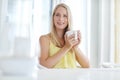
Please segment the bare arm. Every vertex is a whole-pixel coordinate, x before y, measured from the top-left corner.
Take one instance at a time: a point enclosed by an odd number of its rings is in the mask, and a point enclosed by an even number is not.
[[[79,64],[80,64],[82,68],[89,68],[90,66],[88,58],[85,56],[78,46],[80,44],[81,40],[81,34],[79,30],[78,33],[78,41],[76,41],[77,44],[73,47],[75,51],[76,58]]]
[[[83,68],[89,68],[90,66],[88,58],[85,56],[79,48],[76,47],[74,48],[75,52],[76,58],[78,62],[81,66]]]
[[[52,68],[63,56],[71,49],[67,46],[65,46],[58,51],[55,55],[51,56],[49,56],[49,39],[44,36],[41,36],[39,40],[41,49],[41,55],[39,59],[39,63],[44,66],[48,68]]]

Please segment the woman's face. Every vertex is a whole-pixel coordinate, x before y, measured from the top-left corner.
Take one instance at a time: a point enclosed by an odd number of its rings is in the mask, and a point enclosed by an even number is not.
[[[55,12],[53,22],[54,20],[54,24],[56,28],[57,29],[65,29],[67,27],[68,23],[68,15],[66,9],[63,7],[58,7]]]

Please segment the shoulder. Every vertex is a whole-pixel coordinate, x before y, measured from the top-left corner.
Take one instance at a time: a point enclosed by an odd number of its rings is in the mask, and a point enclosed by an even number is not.
[[[41,35],[39,39],[39,42],[49,42],[50,38],[49,40],[49,34],[44,34],[46,35]]]
[[[41,35],[39,39],[40,40],[46,39],[47,37],[47,35]]]

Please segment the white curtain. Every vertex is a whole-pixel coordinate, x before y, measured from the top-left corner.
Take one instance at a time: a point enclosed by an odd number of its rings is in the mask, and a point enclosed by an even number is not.
[[[31,41],[32,37],[31,34],[33,33],[32,28],[32,23],[33,25],[32,18],[32,8],[33,10],[32,5],[33,7],[32,2],[32,0],[11,0],[13,1],[9,0],[2,0],[1,3],[2,6],[0,6],[0,24],[1,22],[0,27],[0,57],[13,56],[29,56],[29,57],[33,56],[33,53],[31,53],[32,50],[31,45]]]
[[[90,45],[91,43],[90,48],[90,50],[91,60],[90,60],[93,65],[94,63],[93,67],[100,67],[105,63],[114,63],[114,47],[115,49],[114,43],[115,45],[114,41],[115,37],[114,39],[114,29],[115,31],[114,26],[114,0],[91,0],[91,6],[92,4],[91,9],[91,35],[90,35],[91,37],[90,42],[91,40]]]

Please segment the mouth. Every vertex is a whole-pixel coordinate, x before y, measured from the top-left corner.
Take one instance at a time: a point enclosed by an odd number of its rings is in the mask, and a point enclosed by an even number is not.
[[[58,25],[64,25],[64,22],[57,22]]]

